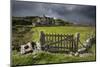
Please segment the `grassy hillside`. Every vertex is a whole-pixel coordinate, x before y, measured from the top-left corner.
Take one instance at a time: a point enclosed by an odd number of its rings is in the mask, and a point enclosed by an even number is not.
[[[72,26],[58,26],[54,27],[37,27],[33,28],[33,32],[34,30],[35,32],[33,36],[33,40],[38,40],[40,33],[39,35],[40,31],[44,31],[46,33],[53,33],[66,34],[74,34],[75,36],[75,33],[79,32],[80,33],[80,37],[81,41],[84,41],[88,36],[88,35],[93,33],[94,35],[95,33],[95,28],[93,27],[86,27]]]
[[[73,62],[88,61],[93,61],[97,60],[95,58],[95,43],[93,47],[92,45],[92,48],[88,51],[93,52],[93,55],[91,56],[82,57],[76,56],[77,57],[73,56],[69,56],[68,54],[60,54],[62,53],[55,54],[54,52],[54,54],[47,52],[41,52],[34,55],[33,53],[28,54],[24,55],[21,55],[19,52],[15,51],[12,52],[12,57],[13,65],[24,65],[37,64],[41,64],[56,63],[60,63],[69,62]],[[34,31],[33,36],[33,41],[39,41],[39,35],[40,31],[44,31],[46,33],[52,33],[67,34],[74,34],[78,32],[80,33],[80,38],[81,42],[85,42],[84,41],[87,37],[88,35],[87,34],[95,33],[95,28],[93,27],[83,27],[77,26],[79,27],[73,26],[59,26],[55,27],[35,27],[31,29]]]

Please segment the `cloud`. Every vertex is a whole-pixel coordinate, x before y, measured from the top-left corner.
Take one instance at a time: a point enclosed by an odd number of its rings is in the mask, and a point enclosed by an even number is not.
[[[58,18],[59,18],[73,22],[82,23],[88,23],[92,22],[90,23],[95,23],[96,19],[96,8],[95,6],[83,5],[76,5],[62,4],[58,4],[44,3],[30,2],[16,1],[12,1],[12,15],[15,16],[43,16],[44,13],[47,17],[48,16]]]

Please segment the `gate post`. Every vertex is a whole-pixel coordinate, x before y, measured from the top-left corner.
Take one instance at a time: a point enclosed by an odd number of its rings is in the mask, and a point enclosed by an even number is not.
[[[41,48],[44,49],[45,39],[45,35],[43,31],[41,31],[40,34],[40,40]]]
[[[76,33],[75,36],[74,41],[75,41],[73,49],[75,49],[72,51],[76,52],[78,49],[78,44],[80,36],[80,33]]]

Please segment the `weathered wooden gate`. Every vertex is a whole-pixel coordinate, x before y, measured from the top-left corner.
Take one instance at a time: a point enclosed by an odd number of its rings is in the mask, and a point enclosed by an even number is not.
[[[68,52],[73,51],[71,52],[76,52],[78,48],[78,43],[79,37],[77,38],[73,36],[75,35],[71,34],[52,34],[54,33],[50,34],[45,34],[42,30],[40,36],[40,41],[42,49],[42,50],[52,52]],[[79,36],[79,35],[78,34],[78,36]]]

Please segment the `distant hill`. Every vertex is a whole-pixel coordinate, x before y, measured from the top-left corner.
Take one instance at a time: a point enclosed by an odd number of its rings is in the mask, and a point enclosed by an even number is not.
[[[56,18],[56,19],[52,17],[46,17],[44,14],[42,17],[38,16],[33,16],[19,17],[12,17],[12,24],[13,26],[18,25],[27,25],[40,26],[66,26],[70,25],[77,26],[94,26],[96,25],[86,24],[81,24],[83,23],[79,24],[74,22],[66,21],[62,19]]]
[[[55,19],[52,17],[46,17],[45,15],[42,17],[37,16],[33,16],[19,17],[12,17],[12,25],[29,25],[42,26],[59,26],[62,25],[60,26],[65,25],[72,25],[73,23],[66,21],[65,21],[61,19]]]

